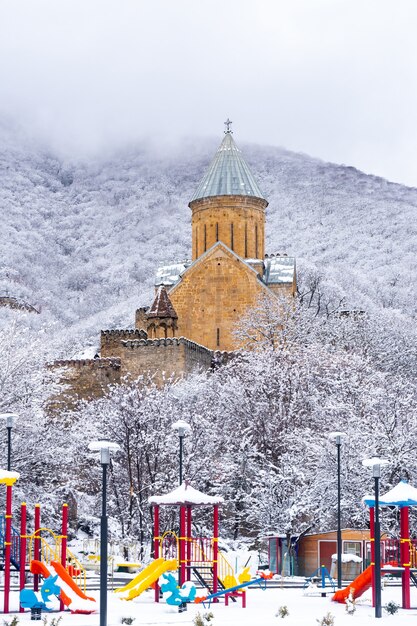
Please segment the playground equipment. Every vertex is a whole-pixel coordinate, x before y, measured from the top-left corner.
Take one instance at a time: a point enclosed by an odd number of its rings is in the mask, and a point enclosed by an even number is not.
[[[20,605],[24,608],[37,609],[49,611],[54,607],[47,606],[50,602],[50,596],[54,595],[58,596],[61,590],[57,583],[58,575],[54,576],[50,576],[45,579],[40,591],[40,596],[31,589],[23,589],[20,593]]]
[[[153,507],[154,519],[154,554],[156,562],[167,557],[176,564],[179,573],[177,587],[181,590],[174,595],[172,586],[174,578],[171,574],[160,588],[158,584],[157,567],[153,568],[155,587],[155,602],[159,602],[160,591],[169,590],[172,594],[168,602],[179,605],[192,600],[184,598],[181,603],[179,598],[192,597],[192,593],[188,593],[192,574],[204,588],[208,589],[209,593],[202,601],[215,602],[223,595],[226,605],[229,599],[236,601],[236,597],[242,596],[242,606],[245,607],[245,596],[242,588],[255,584],[266,584],[266,579],[272,575],[264,574],[251,582],[247,567],[237,582],[232,567],[218,547],[219,513],[219,505],[224,500],[220,497],[207,496],[185,482],[171,492],[163,496],[152,496],[148,500]],[[203,506],[213,506],[213,537],[192,537],[192,524],[193,508]],[[179,536],[170,530],[160,536],[160,506],[177,506],[180,510],[180,523]]]
[[[0,470],[0,484],[4,484],[6,487],[6,510],[4,530],[4,613],[9,613],[10,580],[11,558],[11,553],[12,543],[11,539],[12,535],[12,488],[14,484],[18,479],[20,475],[16,472]]]
[[[381,546],[385,549],[381,550],[381,573],[400,573],[402,581],[402,606],[405,610],[410,608],[410,584],[411,580],[417,587],[417,579],[413,565],[413,551],[415,556],[414,542],[409,538],[409,506],[417,506],[417,490],[403,480],[379,499],[380,506],[398,507],[400,511],[400,541],[386,540],[381,541]],[[370,510],[371,565],[361,574],[345,589],[337,591],[333,597],[333,601],[344,602],[351,590],[355,599],[372,586],[372,594],[373,606],[375,606],[375,544],[374,540],[375,534],[375,500],[371,497],[367,497],[363,500]],[[394,561],[393,557],[397,557]]]
[[[223,502],[223,498],[205,495],[185,482],[171,492],[163,496],[151,496],[148,500],[153,507],[154,521],[154,555],[155,559],[169,555],[177,561],[179,574],[178,579],[179,587],[190,580],[193,573],[199,582],[213,593],[224,587],[223,581],[227,575],[233,575],[233,570],[218,550],[219,504]],[[197,538],[192,536],[192,520],[193,508],[203,506],[213,506],[213,534],[211,538],[201,537]],[[161,506],[177,506],[180,510],[180,527],[179,538],[171,530],[160,537],[159,518]],[[155,585],[155,602],[159,602],[160,590],[157,579]]]
[[[320,591],[321,595],[324,596],[326,595],[326,578],[334,593],[336,587],[334,579],[331,576],[327,568],[322,564],[310,577],[306,578],[304,588],[308,588],[308,586],[313,584],[313,581],[320,579],[321,585],[316,585],[317,590]]]
[[[374,566],[373,564],[367,567],[356,579],[345,588],[336,591],[332,599],[337,602],[344,604],[351,593],[354,599],[359,597],[372,586],[372,574]],[[387,565],[390,567],[397,568],[398,564],[395,560]],[[381,572],[387,571],[385,566],[381,568]]]
[[[156,583],[160,576],[168,571],[177,569],[177,563],[176,559],[167,560],[160,558],[153,561],[127,584],[123,587],[115,589],[115,593],[124,594],[120,596],[122,599],[131,600]]]
[[[264,590],[266,589],[266,581],[274,576],[272,572],[268,573],[262,572],[259,577],[253,580],[247,581],[229,588],[223,589],[215,593],[212,593],[206,596],[196,598],[195,603],[202,603],[204,607],[208,603],[209,608],[213,599],[214,601],[221,596],[225,596],[225,604],[227,607],[229,598],[234,599],[237,597],[242,597],[242,608],[246,608],[246,592],[241,590],[247,587],[257,584]]]
[[[60,600],[70,609],[72,613],[83,613],[88,614],[96,611],[97,606],[94,598],[87,596],[75,583],[73,579],[60,562],[54,561],[47,565],[43,562],[34,560],[30,563],[31,573],[42,575],[46,580],[53,579],[58,587]]]
[[[166,603],[170,605],[177,606],[183,605],[185,603],[193,602],[196,596],[196,588],[194,584],[190,582],[187,582],[178,588],[177,581],[173,575],[165,573],[162,577],[164,581],[160,588],[162,593],[166,594]]]
[[[48,597],[59,589],[60,609],[63,610],[65,604],[73,612],[81,612],[90,613],[96,610],[95,600],[85,595],[86,573],[77,558],[67,548],[68,507],[65,503],[62,508],[62,524],[61,535],[57,535],[50,529],[41,527],[41,509],[39,504],[35,504],[34,527],[33,534],[27,534],[27,518],[26,503],[21,503],[20,532],[12,527],[12,487],[20,475],[16,473],[0,470],[0,484],[6,484],[6,514],[0,521],[0,544],[3,548],[4,560],[4,612],[9,613],[10,582],[12,565],[19,574],[19,585],[22,601],[19,609],[21,613],[32,604],[37,609],[47,608],[45,596],[50,588],[54,589]],[[25,589],[27,567],[33,575],[33,590]],[[40,575],[49,580],[48,585],[43,584],[40,597],[38,598]]]

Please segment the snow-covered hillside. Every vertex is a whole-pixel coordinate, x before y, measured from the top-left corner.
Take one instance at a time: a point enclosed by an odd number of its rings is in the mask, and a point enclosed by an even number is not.
[[[15,296],[42,308],[43,315],[73,328],[81,343],[101,328],[133,325],[134,308],[150,301],[155,268],[159,263],[189,258],[191,241],[190,211],[187,205],[220,140],[189,140],[176,147],[137,145],[124,152],[88,161],[64,160],[0,127],[0,212],[1,216],[0,261],[0,295]],[[346,307],[367,310],[394,308],[406,317],[415,316],[417,190],[364,174],[350,167],[331,164],[278,148],[239,144],[239,136],[234,136],[269,202],[267,213],[267,252],[288,252],[296,257],[300,278],[321,275],[328,294],[346,298]]]

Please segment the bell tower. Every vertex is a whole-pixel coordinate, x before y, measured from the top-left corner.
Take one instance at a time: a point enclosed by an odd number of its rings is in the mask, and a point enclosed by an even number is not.
[[[192,212],[192,260],[196,260],[218,241],[222,242],[243,259],[263,259],[265,254],[265,210],[268,205],[240,151],[232,138],[233,133],[230,127],[232,122],[228,119],[225,123],[226,127],[225,135],[213,160],[189,204]]]

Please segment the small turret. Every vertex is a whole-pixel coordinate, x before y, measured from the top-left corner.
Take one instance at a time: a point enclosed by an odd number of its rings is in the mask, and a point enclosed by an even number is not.
[[[178,317],[166,290],[164,286],[160,286],[158,289],[153,303],[146,313],[147,325],[147,331],[149,339],[160,338],[175,337],[175,333],[177,328],[177,323]]]

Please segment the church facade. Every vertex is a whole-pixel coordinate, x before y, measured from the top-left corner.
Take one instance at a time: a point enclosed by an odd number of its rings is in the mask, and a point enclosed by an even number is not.
[[[240,319],[264,297],[274,299],[281,294],[293,297],[296,289],[295,259],[286,255],[265,255],[265,211],[268,205],[240,151],[235,142],[228,120],[224,137],[208,169],[196,190],[189,204],[191,211],[191,260],[158,268],[155,279],[155,296],[151,306],[137,309],[135,319],[135,330],[113,330],[101,332],[101,350],[96,359],[77,361],[61,361],[56,365],[64,367],[69,399],[96,397],[105,393],[107,386],[127,377],[133,380],[144,374],[150,374],[158,385],[162,385],[167,378],[183,376],[197,369],[209,369],[214,361],[227,360],[228,354],[240,348],[234,331]]]

